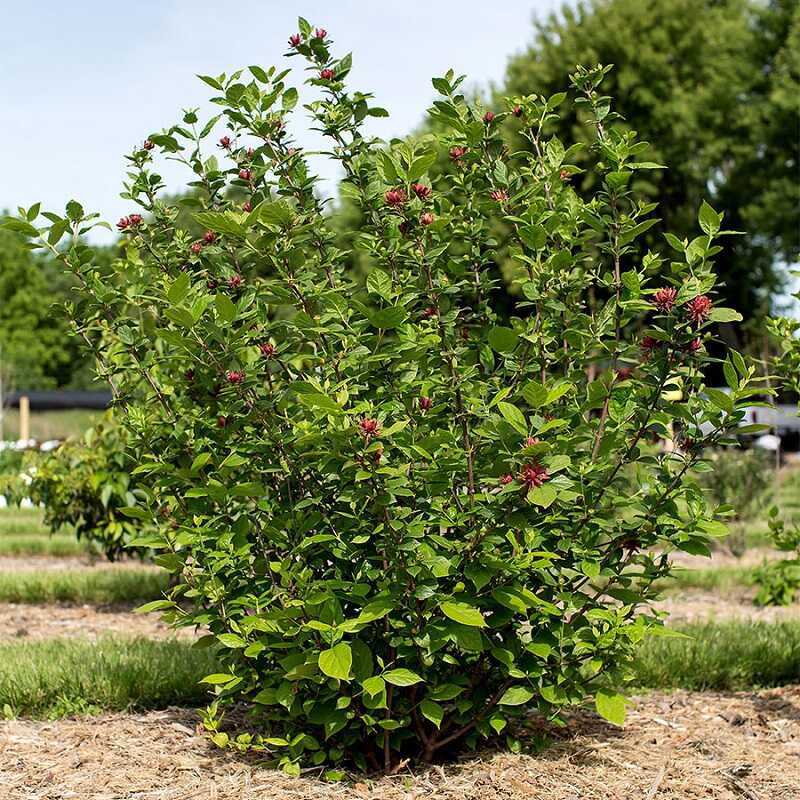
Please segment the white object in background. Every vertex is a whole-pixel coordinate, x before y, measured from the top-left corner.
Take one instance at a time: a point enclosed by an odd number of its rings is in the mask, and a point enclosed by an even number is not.
[[[754,447],[775,452],[779,451],[781,444],[781,438],[772,434],[765,434],[758,437],[754,442]]]
[[[0,496],[0,508],[6,508],[8,505],[7,501],[5,496],[1,495]]]
[[[18,507],[28,509],[34,508],[34,505],[30,498],[22,498]]]
[[[48,452],[57,448],[61,445],[61,440],[54,439],[46,441],[41,444],[39,449],[44,452]]]

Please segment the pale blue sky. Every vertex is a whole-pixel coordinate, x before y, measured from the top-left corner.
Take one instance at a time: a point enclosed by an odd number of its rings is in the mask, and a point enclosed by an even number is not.
[[[404,134],[417,125],[434,93],[429,79],[452,67],[479,87],[501,79],[509,56],[525,48],[532,35],[531,19],[561,6],[558,0],[488,0],[379,2],[360,0],[286,2],[282,0],[142,0],[125,2],[32,0],[28,5],[3,3],[0,12],[0,119],[2,166],[0,181],[0,210],[41,200],[44,208],[62,209],[71,196],[112,222],[132,208],[118,196],[125,169],[123,155],[150,133],[179,120],[181,107],[197,106],[209,117],[215,108],[205,102],[213,91],[194,76],[198,73],[215,74],[251,64],[266,66],[280,62],[299,13],[330,31],[337,53],[354,52],[350,85],[373,93],[392,116],[370,121],[370,132],[384,138]],[[174,167],[163,172],[172,188],[179,188],[185,175]],[[297,123],[294,128],[301,143],[312,148],[314,140],[302,137]]]

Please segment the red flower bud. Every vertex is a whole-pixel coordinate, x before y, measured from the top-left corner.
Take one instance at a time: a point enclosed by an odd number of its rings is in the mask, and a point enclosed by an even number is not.
[[[431,194],[431,188],[423,184],[418,183],[414,183],[411,187],[416,196],[422,200],[427,199]]]
[[[513,476],[509,473],[503,475],[498,479],[501,485],[505,486],[513,482]]]
[[[411,226],[408,220],[402,220],[398,226],[400,233],[404,235],[407,235],[411,228]]]
[[[376,465],[380,463],[382,459],[384,451],[381,447],[374,452],[373,457],[373,461]]]
[[[205,242],[210,244],[217,240],[217,234],[211,230],[207,230],[204,234],[203,238]]]
[[[153,149],[154,148],[154,144],[151,140],[147,139],[143,142],[143,148],[148,151]]]
[[[208,289],[212,291],[216,289],[218,285],[217,281],[213,279],[208,279],[206,283]]]
[[[193,382],[194,380],[194,370],[192,369],[187,369],[184,375],[186,381],[189,382]]]
[[[431,306],[423,310],[422,315],[422,319],[430,319],[438,315],[438,309]]]
[[[228,285],[230,289],[235,290],[239,288],[243,284],[244,280],[241,275],[236,274],[231,277],[228,281]]]
[[[129,215],[128,219],[130,227],[138,227],[142,222],[142,215],[135,213]]]
[[[220,138],[219,142],[219,146],[224,149],[230,150],[232,146],[232,141],[229,136],[225,135]]]
[[[289,40],[289,44],[294,47],[301,45],[302,38],[300,34],[295,34],[290,36]]]
[[[508,194],[503,190],[494,190],[490,193],[490,197],[494,200],[498,202],[504,202],[508,200]]]
[[[371,437],[380,435],[380,423],[377,419],[369,418],[365,418],[359,421],[359,428],[360,432],[366,439],[370,439]]]
[[[335,71],[329,68],[321,69],[320,75],[321,80],[333,80],[335,76]]]
[[[420,221],[423,226],[428,226],[434,222],[434,215],[429,212],[425,212],[420,216]]]
[[[525,441],[525,447],[529,447],[539,443],[541,439],[535,438],[537,437],[528,436]]]
[[[691,353],[695,353],[699,351],[702,347],[702,342],[700,338],[694,338],[689,344],[686,349]]]
[[[433,404],[431,397],[421,396],[418,401],[420,410],[425,411],[430,410]]]
[[[230,370],[226,372],[226,380],[231,384],[235,385],[240,384],[244,380],[245,376],[244,372],[236,370]]]
[[[710,315],[712,305],[712,301],[705,295],[700,295],[688,302],[686,307],[688,317],[694,322],[699,324],[707,319]]]
[[[405,204],[407,197],[405,191],[401,188],[397,188],[386,191],[384,196],[386,204],[391,207],[396,208],[400,207]]]
[[[495,115],[492,111],[488,111],[484,114],[483,119],[484,123],[488,125],[489,124],[494,120]]]
[[[646,352],[651,351],[659,346],[659,341],[650,336],[646,336],[642,338],[640,346],[642,350]]]
[[[519,118],[523,116],[523,110],[520,105],[516,105],[513,109],[513,112],[512,112],[515,117]]]
[[[124,230],[128,228],[130,224],[129,217],[121,217],[117,224],[117,228],[120,230]]]
[[[227,424],[227,418],[224,416],[220,415],[217,419],[217,426],[221,428],[225,427]]]
[[[319,39],[324,39],[327,37],[327,33],[326,29],[322,28],[317,28],[315,31],[315,37]]]
[[[535,461],[534,463],[524,465],[521,471],[519,479],[526,490],[541,486],[550,477],[546,469]]]
[[[259,347],[261,354],[266,358],[270,358],[275,355],[276,350],[275,346],[270,343],[260,343]]]
[[[630,367],[623,367],[616,370],[616,379],[619,381],[624,381],[628,379],[632,376],[634,370]]]
[[[250,182],[252,175],[250,170],[245,168],[239,170],[238,175],[241,180]]]
[[[460,160],[467,152],[466,148],[461,146],[453,146],[449,151],[449,155],[452,161],[456,161]]]
[[[677,290],[672,287],[665,287],[656,291],[653,296],[653,303],[658,310],[667,313],[673,308],[677,297]]]
[[[251,201],[248,200],[243,203],[242,208],[245,212],[249,212],[248,213],[252,211],[252,205]]]
[[[195,242],[191,245],[190,249],[193,254],[197,255],[201,253],[203,248],[203,244],[199,242]]]
[[[569,181],[571,177],[571,175],[569,171],[565,170],[561,170],[559,173],[559,177],[561,181]]]

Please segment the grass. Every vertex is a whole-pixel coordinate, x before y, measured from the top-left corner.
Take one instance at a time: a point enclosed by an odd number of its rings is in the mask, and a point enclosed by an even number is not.
[[[82,640],[62,639],[0,645],[0,706],[5,716],[25,716],[55,718],[80,713],[98,713],[102,711],[157,709],[173,705],[200,706],[209,700],[208,687],[198,684],[199,679],[217,670],[213,650],[193,649],[185,643],[175,640],[156,641],[107,637],[92,643]]]
[[[102,416],[102,411],[82,409],[68,409],[69,410],[34,411],[30,413],[30,435],[40,441],[66,438],[70,436],[80,436],[86,430],[94,425]],[[4,413],[3,428],[3,434],[6,439],[10,440],[19,438],[19,411],[15,409],[6,409]]]
[[[49,536],[38,533],[19,533],[21,534],[0,535],[0,556],[35,556],[72,557],[86,555],[89,551],[87,544],[78,540],[74,535],[60,533]]]
[[[800,678],[800,623],[755,623],[729,622],[725,623],[710,623],[682,626],[680,631],[693,637],[692,639],[657,637],[650,637],[640,649],[635,666],[637,687],[658,689],[716,690],[725,691],[777,686],[797,682]]]
[[[210,699],[205,688],[197,683],[208,674],[222,671],[211,649],[194,649],[189,642],[178,640],[155,641],[106,636],[94,643],[74,638],[0,644],[0,709],[8,716],[54,717],[128,709],[155,709],[173,705],[195,707]],[[797,682],[800,671],[800,623],[775,624],[733,622],[684,626],[681,630],[694,638],[650,637],[640,648],[635,667],[637,677],[630,691],[645,689],[734,690],[777,686]]]
[[[120,567],[113,569],[94,568],[76,569],[26,570],[9,573],[0,573],[0,602],[25,603],[80,603],[97,604],[120,603],[139,603],[160,598],[167,587],[169,576],[165,571]]]
[[[707,569],[676,569],[672,577],[657,581],[656,588],[661,591],[673,591],[687,589],[698,589],[725,594],[734,592],[752,584],[754,569],[750,567],[727,566]]]
[[[36,508],[30,509],[12,508],[0,509],[0,539],[7,535],[28,534],[49,535],[50,531],[43,521],[43,510]]]

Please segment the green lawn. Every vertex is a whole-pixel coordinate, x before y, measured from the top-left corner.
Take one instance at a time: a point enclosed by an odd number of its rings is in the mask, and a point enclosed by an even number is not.
[[[14,572],[0,572],[0,602],[27,603],[80,603],[97,604],[120,603],[134,604],[160,598],[168,585],[169,575],[165,571],[132,567],[122,567],[111,569],[98,566],[78,569],[60,569],[22,570]]]
[[[6,535],[31,534],[48,535],[50,531],[43,521],[43,510],[38,508],[26,509],[12,507],[0,509],[0,539]]]
[[[32,556],[73,557],[85,555],[90,551],[86,543],[77,539],[74,535],[67,533],[58,533],[51,536],[37,532],[36,533],[0,534],[0,556]]]
[[[30,435],[40,441],[66,438],[70,436],[79,436],[86,430],[94,425],[102,416],[102,411],[82,409],[67,409],[48,411],[32,411],[30,415]],[[8,409],[4,412],[3,433],[5,438],[11,440],[19,437],[19,413],[17,409]]]

